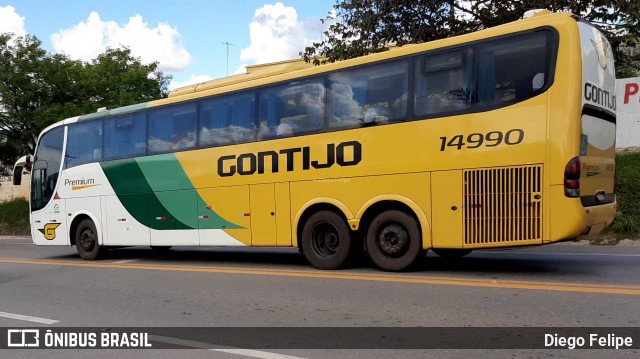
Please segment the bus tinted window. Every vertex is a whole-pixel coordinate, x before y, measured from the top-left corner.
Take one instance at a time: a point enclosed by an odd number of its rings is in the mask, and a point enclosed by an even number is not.
[[[260,92],[260,125],[258,132],[259,139],[266,139],[314,132],[323,129],[324,119],[325,88],[322,79],[313,79],[265,89]]]
[[[548,73],[550,33],[546,30],[517,36],[480,45],[479,52],[478,93],[478,102],[482,105],[489,105],[521,101],[529,98],[539,93],[541,89],[545,87],[549,79]]]
[[[416,62],[416,74],[414,110],[417,115],[429,115],[447,112],[465,110],[471,105],[473,98],[473,51],[469,48],[438,54],[425,56]]]
[[[144,113],[138,113],[119,117],[109,118],[104,121],[105,140],[104,143],[104,160],[143,155],[146,153],[146,117]]]
[[[150,153],[158,153],[191,148],[195,147],[196,141],[196,103],[179,105],[167,107],[162,109],[152,110],[149,114],[149,125],[148,148]]]
[[[344,129],[360,127],[369,124],[381,124],[405,117],[407,112],[408,74],[406,62],[395,62],[354,70],[334,73],[329,75],[330,106],[329,119],[329,128],[334,129]]]
[[[216,146],[254,141],[256,133],[255,118],[255,94],[252,92],[225,96],[204,101],[201,106],[200,117],[199,142],[200,146]]]
[[[65,163],[65,167],[71,167],[86,163],[95,162],[102,160],[102,121],[98,120],[69,126]]]

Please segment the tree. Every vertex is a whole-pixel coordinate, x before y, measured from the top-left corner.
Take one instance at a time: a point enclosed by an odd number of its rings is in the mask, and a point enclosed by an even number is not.
[[[419,43],[458,35],[502,24],[520,19],[525,11],[532,9],[548,9],[552,11],[566,11],[576,14],[600,27],[611,43],[616,61],[618,78],[637,75],[640,68],[632,63],[629,57],[622,49],[640,36],[640,2],[635,0],[517,0],[513,1],[493,0],[473,0],[469,1],[449,0],[337,0],[330,15],[322,21],[332,23],[324,34],[323,40],[312,44],[299,54],[306,60],[315,64],[337,61],[386,50],[391,43],[400,46],[410,43]]]
[[[142,64],[139,58],[132,56],[130,49],[108,49],[92,61],[87,63],[70,59],[64,54],[51,54],[41,48],[41,42],[34,36],[16,37],[10,34],[0,34],[0,162],[9,167],[19,157],[26,154],[33,153],[37,136],[46,126],[66,118],[93,112],[102,107],[114,108],[161,98],[167,96],[170,77],[157,70],[158,63]]]

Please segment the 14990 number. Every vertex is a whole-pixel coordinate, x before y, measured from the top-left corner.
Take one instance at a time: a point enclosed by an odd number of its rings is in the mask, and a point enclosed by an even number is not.
[[[521,143],[524,138],[524,131],[521,129],[511,129],[505,133],[498,131],[492,131],[485,134],[479,133],[475,133],[469,134],[466,138],[466,143],[464,135],[459,135],[453,136],[450,140],[446,137],[440,137],[441,143],[440,151],[444,151],[448,147],[455,147],[458,151],[464,147],[470,149],[478,148],[483,146],[488,147],[495,147],[502,144],[511,145],[516,145]]]

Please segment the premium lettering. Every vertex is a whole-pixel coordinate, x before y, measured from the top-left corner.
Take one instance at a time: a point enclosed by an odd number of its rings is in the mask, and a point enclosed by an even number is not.
[[[288,173],[297,169],[301,170],[320,169],[329,168],[337,165],[342,167],[358,165],[362,159],[362,145],[357,141],[349,141],[336,144],[327,144],[325,150],[320,152],[314,151],[308,146],[283,149],[278,152],[274,151],[264,151],[256,153],[245,153],[238,155],[226,155],[218,158],[218,175],[222,177],[228,177],[236,174],[243,175],[263,174],[267,172],[278,173],[284,168]]]
[[[94,179],[87,179],[83,178],[81,179],[65,179],[64,184],[66,186],[79,186],[92,185],[96,184]]]

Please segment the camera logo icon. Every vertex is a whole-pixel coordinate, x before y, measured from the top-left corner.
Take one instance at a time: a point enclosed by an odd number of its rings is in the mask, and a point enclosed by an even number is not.
[[[8,347],[23,347],[39,347],[39,329],[8,329],[7,339]]]

